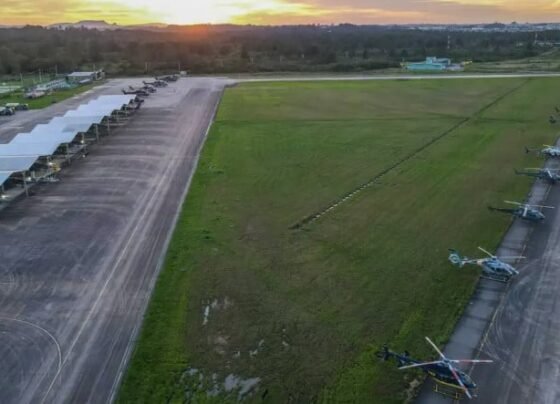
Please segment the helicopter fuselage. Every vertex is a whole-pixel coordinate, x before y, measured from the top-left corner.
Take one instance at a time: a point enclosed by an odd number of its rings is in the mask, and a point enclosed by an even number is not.
[[[476,265],[482,268],[484,274],[496,279],[497,280],[507,280],[513,276],[518,274],[518,271],[511,265],[501,260],[497,257],[484,258],[478,259],[471,259],[467,257],[462,257],[456,250],[450,249],[449,261],[454,265],[461,268],[468,264]]]
[[[535,222],[540,222],[544,220],[545,216],[543,213],[536,209],[529,207],[521,206],[517,208],[498,208],[490,207],[491,210],[510,214],[514,216],[523,220]]]
[[[436,380],[455,387],[461,388],[446,362],[438,364],[432,364],[421,367],[420,369]],[[421,361],[411,358],[408,353],[400,354],[388,350],[383,354],[386,360],[392,357],[397,361],[399,367],[422,363]],[[467,389],[471,390],[476,389],[476,385],[472,379],[464,372],[454,367],[455,371]]]
[[[538,210],[531,208],[527,208],[521,207],[516,209],[515,208],[513,215],[520,218],[521,219],[531,221],[539,222],[545,219],[545,215],[541,212]]]
[[[518,172],[518,174],[526,175],[526,176],[538,178],[538,179],[549,182],[549,183],[554,184],[558,183],[560,180],[560,175],[553,173],[550,170],[547,169],[534,172],[525,171],[521,172]]]
[[[489,275],[508,277],[518,274],[518,271],[512,266],[504,262],[497,258],[485,258],[487,259],[478,260],[477,264],[482,267],[484,272]]]
[[[560,175],[551,173],[552,172],[547,171],[545,172],[539,174],[541,174],[539,178],[552,184],[555,184],[560,181]]]
[[[545,156],[549,158],[556,158],[560,157],[560,148],[552,147],[548,147],[543,149],[542,149],[540,153]]]

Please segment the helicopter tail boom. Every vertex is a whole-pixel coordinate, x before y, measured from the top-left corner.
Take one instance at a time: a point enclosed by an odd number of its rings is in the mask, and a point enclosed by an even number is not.
[[[498,208],[490,206],[488,206],[488,209],[491,211],[495,211],[505,213],[512,214],[516,211],[515,209],[503,208]]]
[[[411,359],[409,354],[406,350],[403,354],[399,354],[390,350],[385,344],[380,350],[375,353],[375,356],[384,361],[388,361],[391,359],[395,359],[399,367],[402,367],[418,363],[418,361]]]
[[[457,250],[453,249],[449,249],[449,253],[448,260],[455,266],[459,268],[463,268],[468,261],[469,261],[468,258],[462,256]]]

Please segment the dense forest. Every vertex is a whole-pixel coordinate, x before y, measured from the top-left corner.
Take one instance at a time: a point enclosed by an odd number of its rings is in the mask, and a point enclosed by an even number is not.
[[[10,75],[41,70],[45,72],[66,72],[78,69],[105,68],[108,73],[115,75],[153,73],[181,69],[196,73],[264,72],[277,71],[359,71],[398,67],[402,61],[420,60],[429,55],[448,56],[456,60],[493,61],[534,56],[539,50],[534,45],[535,33],[448,32],[416,30],[402,27],[360,26],[349,25],[327,26],[298,26],[268,27],[223,25],[211,26],[171,27],[160,30],[139,30],[123,29],[102,31],[81,29],[56,30],[39,27],[10,28],[0,29],[0,75]],[[547,32],[549,40],[560,40],[560,31]]]

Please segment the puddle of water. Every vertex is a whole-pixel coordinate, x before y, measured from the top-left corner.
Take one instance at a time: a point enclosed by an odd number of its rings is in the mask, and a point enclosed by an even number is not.
[[[199,369],[193,368],[189,368],[184,372],[182,380],[188,386],[185,395],[187,399],[191,399],[194,395],[196,391],[204,392],[209,397],[216,397],[222,394],[230,395],[236,394],[239,401],[252,394],[257,388],[261,381],[261,378],[257,377],[245,379],[235,374],[230,374],[221,381],[218,374],[214,373],[210,376],[206,376]]]
[[[206,306],[204,310],[204,313],[203,326],[207,325],[209,319],[210,311],[210,306]]]
[[[255,378],[243,379],[235,375],[231,374],[226,377],[224,384],[224,390],[229,393],[234,390],[238,390],[238,398],[240,399],[247,395],[250,392],[260,383],[261,379],[259,377]]]
[[[248,351],[251,358],[255,356],[259,353],[260,350],[264,345],[265,340],[264,339],[260,340],[256,349]]]
[[[215,299],[204,307],[203,314],[203,321],[202,325],[204,326],[208,324],[209,319],[211,311],[221,310],[225,310],[233,306],[233,301],[226,296],[223,300]]]

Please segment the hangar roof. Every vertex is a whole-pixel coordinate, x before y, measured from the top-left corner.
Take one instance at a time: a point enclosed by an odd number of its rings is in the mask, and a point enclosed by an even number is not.
[[[65,143],[69,143],[73,141],[76,137],[77,133],[74,131],[70,131],[66,132],[54,130],[48,134],[34,133],[25,133],[19,134],[15,137],[12,140],[8,145],[27,145],[35,143],[49,143],[56,144],[58,148],[58,146]],[[2,154],[2,149],[0,144],[0,157]]]
[[[0,171],[0,185],[5,183],[5,181],[14,173],[11,171]]]
[[[95,122],[93,122],[87,117],[56,117],[51,120],[48,125],[62,128],[63,131],[74,131],[78,133],[83,133],[88,131]]]
[[[27,142],[19,143],[0,144],[0,158],[4,157],[23,156],[49,156],[53,154],[60,145],[62,143],[57,140],[49,140],[48,141],[28,143]]]
[[[12,156],[10,157],[0,157],[0,171],[2,172],[9,171],[13,172],[26,171],[30,169],[34,165],[37,160],[39,156]],[[3,181],[0,183],[3,184]]]
[[[47,124],[37,125],[30,133],[21,133],[14,137],[9,144],[0,144],[0,186],[14,173],[29,170],[40,156],[51,156],[61,144],[72,142],[77,134],[88,131],[92,125],[101,123],[105,117],[131,103],[137,97],[134,95],[106,95],[98,98],[73,110],[69,111],[62,117],[55,117]]]

